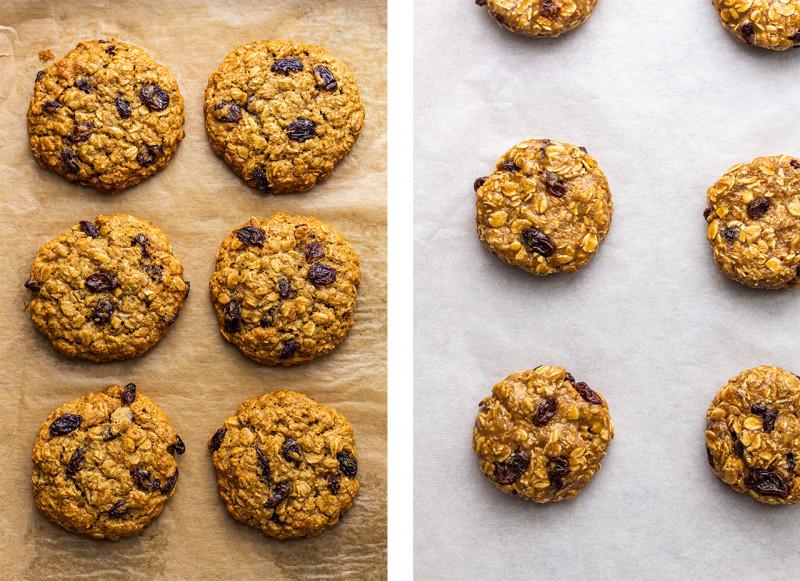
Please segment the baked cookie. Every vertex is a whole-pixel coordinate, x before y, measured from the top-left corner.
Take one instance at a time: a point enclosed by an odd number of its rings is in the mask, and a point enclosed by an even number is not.
[[[63,58],[37,74],[27,117],[30,145],[34,156],[40,164],[72,181],[108,192],[116,192],[138,183],[164,167],[175,152],[184,135],[184,104],[176,80],[166,68],[156,63],[140,48],[114,40],[100,40],[81,43]]]
[[[41,247],[35,257],[29,278],[24,285],[33,296],[29,306],[32,320],[37,329],[49,339],[55,348],[68,357],[103,362],[132,358],[141,355],[157,343],[177,319],[189,290],[189,283],[182,278],[183,267],[173,252],[163,231],[150,222],[123,214],[98,216],[94,222],[83,221]]]
[[[475,181],[477,228],[480,240],[503,261],[538,275],[547,275],[557,272],[573,273],[588,264],[609,230],[612,213],[611,193],[605,175],[584,148],[545,139],[524,141],[507,152],[498,162],[494,174]]]
[[[734,166],[715,184],[709,188],[707,195],[707,208],[704,214],[707,222],[707,235],[716,263],[725,275],[747,286],[773,289],[800,286],[800,160],[787,156],[759,157],[749,164],[741,163]]]
[[[561,367],[541,366],[534,369],[511,375],[493,387],[492,394],[481,401],[473,430],[473,448],[479,457],[481,470],[498,489],[536,503],[555,502],[575,497],[591,480],[598,470],[614,432],[607,404],[601,395],[582,382],[578,382]]]
[[[514,33],[532,37],[556,37],[574,29],[589,19],[598,0],[476,0],[477,6],[486,6],[491,17],[502,27]]]
[[[355,79],[346,65],[332,57],[321,47],[285,41],[256,41],[239,47],[227,55],[220,66],[209,79],[205,95],[206,130],[213,150],[250,186],[269,193],[288,193],[305,191],[330,175],[335,165],[349,152],[360,132],[365,114]]]
[[[328,527],[336,524],[344,512],[350,508],[359,490],[357,475],[358,465],[352,428],[340,412],[293,391],[276,391],[244,401],[234,417],[228,418],[209,440],[209,448],[218,479],[218,490],[230,514],[238,520],[261,530],[265,535],[278,539],[319,535]]]
[[[60,407],[42,424],[33,451],[33,494],[36,507],[45,517],[69,531],[100,539],[117,540],[140,531],[160,515],[168,499],[174,494],[179,473],[174,454],[184,454],[185,445],[169,424],[163,412],[131,383],[124,386],[113,385],[100,392],[93,392]]]
[[[711,0],[718,11],[722,24],[738,41],[751,45],[776,51],[784,51],[800,45],[800,0]]]
[[[254,218],[234,230],[223,242],[218,253],[216,268],[210,280],[211,295],[221,334],[247,357],[262,364],[288,366],[310,361],[332,350],[343,341],[352,326],[360,275],[359,258],[344,236],[328,225],[312,217],[294,216],[279,212],[269,218]]]
[[[780,368],[769,366],[761,366],[741,372],[720,389],[708,409],[706,431],[706,449],[709,463],[717,476],[737,492],[744,493],[761,502],[771,504],[793,504],[800,501],[800,479],[796,478],[796,470],[800,455],[800,378]]]

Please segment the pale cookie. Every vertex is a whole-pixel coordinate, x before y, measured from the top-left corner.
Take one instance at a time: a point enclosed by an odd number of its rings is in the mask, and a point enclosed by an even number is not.
[[[480,6],[486,6],[491,17],[502,27],[514,33],[532,37],[556,37],[574,29],[588,20],[594,10],[597,0],[476,0],[476,4]]]
[[[218,479],[218,491],[230,514],[238,520],[261,530],[265,535],[278,539],[318,535],[337,522],[351,506],[359,490],[357,477],[358,465],[352,428],[340,412],[293,391],[277,391],[244,401],[234,416],[227,419],[209,440],[209,448]]]
[[[475,181],[477,230],[481,241],[502,260],[537,275],[547,275],[557,272],[574,273],[589,263],[610,228],[612,213],[611,193],[605,175],[584,148],[545,139],[524,141],[507,152],[498,162],[494,174]]]
[[[499,490],[540,504],[574,498],[592,479],[598,470],[614,432],[607,404],[602,395],[575,379],[561,367],[541,366],[534,369],[511,375],[493,387],[492,394],[481,401],[473,432],[473,448],[479,457],[481,470]]]
[[[99,40],[81,43],[63,58],[37,74],[27,118],[31,150],[40,164],[71,181],[109,192],[115,192],[136,184],[163,168],[175,152],[184,135],[184,104],[176,80],[166,68],[156,63],[140,48],[114,40],[108,41]]]
[[[227,55],[222,63],[209,79],[205,95],[206,130],[213,150],[250,186],[269,193],[287,193],[305,191],[330,175],[338,162],[349,152],[360,132],[365,114],[355,79],[346,65],[331,56],[321,47],[274,40],[253,42],[239,47]]]
[[[800,0],[711,0],[718,11],[722,24],[738,41],[751,45],[776,51],[783,51],[800,46]]]
[[[140,531],[160,515],[168,499],[174,494],[179,473],[174,454],[184,454],[185,444],[170,426],[162,411],[148,398],[137,391],[135,384],[123,386],[113,385],[100,392],[93,392],[60,407],[42,424],[33,451],[33,494],[36,507],[48,519],[70,531],[99,539],[117,540]]]
[[[360,277],[359,257],[344,236],[328,225],[312,217],[294,216],[279,212],[269,218],[254,218],[234,230],[223,242],[218,253],[216,268],[210,280],[211,295],[221,334],[246,356],[262,364],[287,366],[310,361],[332,350],[345,339],[352,326]]]
[[[32,320],[37,329],[48,338],[56,349],[68,357],[103,362],[132,358],[143,354],[157,343],[177,319],[189,290],[189,283],[183,279],[183,267],[171,248],[164,232],[152,223],[124,214],[98,216],[94,222],[83,221],[41,247],[35,256],[29,278],[24,286],[33,294],[29,307]]]

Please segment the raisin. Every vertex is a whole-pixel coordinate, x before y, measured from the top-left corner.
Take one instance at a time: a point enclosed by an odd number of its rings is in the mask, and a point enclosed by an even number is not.
[[[91,91],[91,86],[89,81],[87,77],[82,77],[76,81],[75,86],[80,90],[85,93],[89,94]]]
[[[256,452],[258,464],[260,468],[262,475],[262,480],[267,483],[269,483],[271,475],[270,466],[268,460],[261,449],[256,448]]]
[[[105,50],[108,54],[113,56],[114,55],[116,54],[116,49],[115,45],[108,45]]]
[[[186,449],[185,444],[180,436],[176,434],[176,442],[168,446],[168,450],[171,454],[175,454],[180,455],[184,454]]]
[[[113,304],[107,300],[100,300],[95,306],[90,317],[93,322],[100,324],[104,324],[108,323],[115,310]]]
[[[108,512],[109,518],[122,518],[128,514],[130,510],[122,508],[126,502],[121,500],[116,502]]]
[[[554,397],[544,397],[539,402],[536,412],[534,413],[532,421],[535,426],[542,427],[548,424],[555,414],[557,409],[557,399]]]
[[[91,292],[95,293],[104,292],[115,289],[118,285],[117,279],[112,275],[105,272],[99,271],[88,276],[85,281],[86,288]]]
[[[278,280],[278,286],[279,296],[283,299],[290,298],[296,296],[296,292],[292,289],[290,281],[284,277]]]
[[[136,397],[136,385],[133,383],[127,383],[124,387],[121,393],[121,399],[124,404],[129,405],[135,401]]]
[[[577,382],[572,385],[575,389],[584,400],[590,404],[595,405],[602,405],[602,400],[598,394],[594,391],[584,382]]]
[[[282,455],[287,461],[299,463],[302,457],[302,450],[299,444],[291,437],[287,437],[284,442],[282,449]]]
[[[338,83],[332,71],[326,65],[319,65],[314,68],[315,77],[317,81],[317,87],[330,92],[335,92],[338,88]]]
[[[317,260],[323,258],[325,254],[324,246],[321,243],[314,241],[307,246],[305,250],[305,256],[307,260]]]
[[[546,258],[552,256],[555,250],[553,245],[547,235],[535,228],[531,227],[522,231],[520,235],[520,240],[527,250],[532,253],[537,253]]]
[[[100,236],[100,232],[96,225],[92,222],[88,221],[80,221],[79,224],[81,230],[89,237],[96,238]]]
[[[756,415],[762,418],[762,428],[763,432],[768,433],[772,432],[774,429],[776,420],[778,416],[778,412],[765,404],[755,404],[751,406],[751,412]]]
[[[789,452],[786,457],[787,464],[790,472],[794,472],[796,465],[796,461],[794,453],[790,452]]]
[[[554,0],[543,0],[541,6],[541,13],[543,17],[550,19],[555,19],[559,17],[561,12],[560,9]]]
[[[89,138],[91,132],[94,128],[94,125],[92,121],[87,121],[77,124],[73,129],[73,131],[68,140],[73,143],[77,143],[85,141]]]
[[[800,169],[800,160],[794,159],[793,158],[790,162],[790,164],[793,168],[798,169]]]
[[[145,168],[151,166],[163,153],[163,149],[161,145],[146,145],[144,150],[140,150],[136,156],[136,161],[140,166]]]
[[[281,482],[274,484],[271,488],[271,493],[272,495],[265,504],[265,507],[270,508],[275,508],[288,497],[290,490],[289,482]]]
[[[72,173],[78,173],[80,169],[80,161],[78,157],[74,155],[71,151],[65,148],[61,152],[61,159],[63,167],[68,171]]]
[[[475,180],[473,184],[474,191],[476,192],[484,185],[488,178],[485,175],[484,177],[480,177]]]
[[[791,36],[788,37],[788,41],[789,40],[795,44],[795,45],[800,44],[800,31],[799,29],[796,33]]]
[[[328,477],[328,484],[327,486],[330,492],[334,495],[338,495],[340,488],[340,481],[338,475],[333,475]]]
[[[714,468],[714,462],[711,451],[707,445],[705,448],[708,462],[711,467]]]
[[[131,117],[132,111],[130,102],[125,99],[122,94],[118,94],[115,99],[115,107],[120,118],[127,119]]]
[[[45,71],[43,70],[41,70],[37,72],[36,77],[36,82],[40,81],[45,75]]]
[[[140,96],[143,103],[152,111],[164,111],[169,105],[170,99],[169,95],[165,90],[154,84],[146,84],[141,87],[140,92]]]
[[[48,112],[46,113],[51,113],[56,111],[62,107],[61,103],[57,101],[46,101],[43,105],[43,111]]]
[[[789,496],[789,486],[779,475],[768,469],[752,469],[749,474],[745,477],[744,482],[745,486],[752,491],[763,496],[770,496],[774,497],[785,498]]]
[[[337,271],[332,267],[316,262],[309,268],[307,276],[308,280],[312,282],[316,286],[325,286],[333,284],[337,278]]]
[[[83,418],[79,415],[67,413],[57,418],[49,425],[49,431],[52,436],[62,436],[70,433],[77,429],[81,424]]]
[[[358,467],[358,462],[356,457],[348,450],[343,450],[336,455],[340,470],[346,477],[353,478],[357,475]]]
[[[267,192],[271,192],[271,187],[268,180],[266,169],[263,165],[259,165],[255,167],[252,173],[252,178],[255,182],[256,188],[262,191]]]
[[[83,466],[84,460],[84,451],[79,448],[74,451],[69,460],[67,464],[66,471],[66,477],[70,479],[74,479],[76,474],[80,471]]]
[[[734,430],[732,428],[730,431],[730,435],[732,439],[733,443],[733,450],[738,456],[743,457],[745,452],[745,447]]]
[[[501,171],[513,172],[517,172],[521,169],[516,163],[512,161],[508,161],[508,162],[503,163],[500,168]]]
[[[289,140],[297,142],[305,142],[315,137],[316,124],[308,119],[300,118],[290,123],[286,130]]]
[[[220,122],[231,123],[236,123],[240,121],[243,115],[241,107],[233,101],[225,100],[218,103],[214,106],[215,116]]]
[[[512,453],[504,462],[495,462],[494,479],[496,483],[503,485],[507,485],[512,484],[518,480],[523,475],[530,465],[530,456],[528,452],[522,451]]]
[[[232,299],[224,308],[223,316],[224,328],[227,332],[234,333],[239,331],[241,327],[241,306],[239,302]]]
[[[703,216],[705,220],[707,220],[713,210],[709,207],[706,207],[704,211],[703,212]]]
[[[770,208],[771,204],[769,199],[762,197],[754,199],[748,206],[747,211],[748,216],[752,219],[757,219],[767,213]]]
[[[41,289],[41,285],[39,282],[32,279],[28,279],[24,284],[25,288],[32,292],[38,293]]]
[[[575,378],[574,377],[571,373],[567,372],[565,372],[565,380],[574,385],[576,382]]]
[[[147,249],[149,242],[148,237],[141,233],[137,233],[132,240],[131,246],[139,245],[141,248],[143,256],[147,257],[149,255]]]
[[[157,265],[145,265],[142,270],[155,282],[161,282],[162,278],[162,268]],[[188,292],[188,286],[187,289]]]
[[[579,146],[579,150],[580,150],[584,153],[588,154],[588,150],[587,148],[583,146]]]
[[[281,59],[277,59],[271,66],[271,72],[280,73],[287,75],[293,72],[300,72],[304,70],[303,62],[299,59],[293,58],[285,58]]]
[[[216,431],[211,440],[209,444],[209,449],[213,452],[217,451],[220,447],[223,441],[227,431],[224,426]]]
[[[247,245],[251,245],[262,246],[266,239],[265,233],[261,229],[254,226],[245,226],[237,231],[237,238],[243,243]]]
[[[486,6],[487,2],[487,0],[475,0],[476,5],[481,6]]]
[[[563,180],[554,172],[546,171],[544,174],[544,182],[546,191],[551,195],[558,198],[565,196],[568,192],[568,184]]]
[[[130,474],[137,488],[146,492],[151,492],[160,489],[161,485],[157,478],[151,476],[149,472],[145,469],[140,467],[135,467],[130,470]]]
[[[179,476],[179,471],[177,466],[172,476],[166,477],[164,485],[160,488],[160,492],[164,495],[167,495],[171,493],[175,487]]]
[[[568,458],[561,456],[563,457],[556,457],[551,459],[548,466],[548,478],[552,486],[557,489],[561,489],[563,486],[563,480],[569,475],[570,471],[569,462]]]
[[[728,227],[723,230],[723,237],[728,243],[732,243],[738,240],[739,232],[740,234],[740,229],[736,227]]]
[[[259,322],[260,327],[265,328],[271,327],[274,323],[274,319],[276,314],[277,314],[278,308],[277,306],[272,306],[267,312],[264,316],[262,316]]]
[[[299,345],[294,339],[290,339],[285,341],[281,347],[279,353],[279,359],[287,359],[292,357],[298,351]]]
[[[748,43],[750,43],[755,32],[755,28],[754,28],[753,24],[748,22],[743,25],[739,30],[742,35]]]

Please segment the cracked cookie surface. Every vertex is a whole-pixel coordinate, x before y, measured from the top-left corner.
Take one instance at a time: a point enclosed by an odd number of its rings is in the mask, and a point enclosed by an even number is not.
[[[140,531],[160,515],[168,499],[174,494],[179,473],[174,454],[183,454],[185,447],[181,439],[170,426],[162,411],[148,398],[137,391],[135,384],[123,386],[113,385],[100,392],[93,392],[60,407],[42,424],[33,451],[33,494],[36,507],[48,519],[70,531],[99,539],[117,540]]]
[[[776,51],[783,51],[800,46],[800,0],[712,0],[719,14],[721,22],[737,40],[746,44]]]
[[[365,114],[356,82],[348,67],[318,46],[274,40],[254,42],[240,46],[226,56],[222,63],[209,79],[205,95],[205,114],[207,134],[214,151],[251,187],[270,193],[288,193],[308,190],[333,172],[334,167],[351,149],[360,132]]]
[[[352,428],[342,414],[297,392],[280,390],[247,400],[242,403],[235,416],[228,418],[209,440],[212,461],[217,474],[219,493],[231,515],[238,520],[261,530],[265,535],[279,539],[317,535],[338,522],[343,513],[350,508],[359,490],[357,456]]]
[[[556,37],[574,29],[588,20],[596,6],[597,0],[479,0],[475,2],[480,6],[486,6],[491,17],[502,27],[517,34],[534,37]]]
[[[581,147],[545,139],[523,141],[507,152],[497,163],[494,174],[475,181],[477,231],[481,241],[504,262],[542,276],[560,272],[574,273],[589,263],[610,228],[613,207],[607,179],[593,158]]]
[[[68,357],[103,362],[132,358],[141,355],[157,343],[177,318],[189,291],[189,285],[182,277],[183,267],[173,252],[163,231],[150,222],[123,214],[98,216],[94,222],[83,221],[41,247],[35,256],[29,278],[25,284],[32,297],[29,307],[32,320],[37,329],[48,338],[56,349]]]
[[[136,184],[163,168],[175,152],[184,135],[184,103],[174,76],[164,67],[154,62],[142,49],[123,42],[98,40],[79,43],[75,49],[37,75],[27,117],[30,146],[34,156],[40,164],[71,181],[109,192],[116,192]]]
[[[310,361],[333,350],[346,337],[352,326],[360,277],[359,257],[344,236],[328,225],[312,217],[294,216],[279,212],[269,218],[254,218],[234,230],[223,242],[218,253],[216,268],[210,280],[211,295],[221,334],[248,357],[261,364],[289,366]]]
[[[601,461],[614,434],[614,430],[605,398],[583,382],[578,382],[561,367],[541,366],[535,369],[513,374],[494,386],[491,395],[481,400],[473,431],[473,448],[479,457],[481,470],[499,490],[538,503],[554,502],[575,497],[591,480],[599,469]]]
[[[747,494],[757,501],[770,504],[793,504],[800,501],[800,482],[797,477],[797,466],[800,454],[800,379],[794,374],[774,366],[760,366],[742,372],[721,388],[708,408],[705,439],[708,461],[716,475],[737,492]]]

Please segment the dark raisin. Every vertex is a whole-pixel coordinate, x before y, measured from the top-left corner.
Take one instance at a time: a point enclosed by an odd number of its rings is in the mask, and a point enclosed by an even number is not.
[[[279,359],[287,359],[292,357],[298,351],[299,345],[294,339],[290,339],[285,341],[281,347],[279,353]]]
[[[41,70],[37,72],[36,76],[36,80],[37,82],[41,80],[45,75],[45,71],[43,70]]]
[[[56,111],[62,107],[61,103],[57,101],[46,101],[43,105],[43,110],[48,113],[51,113]]]
[[[225,306],[223,314],[224,328],[227,332],[234,333],[239,331],[241,327],[241,306],[239,302],[234,300],[232,300]]]
[[[323,258],[325,254],[324,246],[320,243],[315,241],[310,243],[309,243],[305,250],[305,256],[307,260],[317,260]]]
[[[337,271],[332,267],[316,262],[309,268],[307,276],[308,280],[312,282],[316,286],[325,286],[333,284],[337,278]]]
[[[290,123],[286,130],[289,140],[297,142],[305,142],[315,137],[316,124],[308,119],[300,118]]]
[[[542,427],[548,424],[555,414],[557,409],[557,399],[554,397],[545,397],[540,400],[537,409],[533,416],[532,421],[535,426]]]
[[[266,314],[261,317],[259,324],[263,328],[271,327],[274,323],[274,318],[278,311],[277,305],[270,307]]]
[[[41,289],[41,285],[39,282],[32,279],[28,279],[24,284],[26,289],[32,292],[38,293]]]
[[[144,150],[141,150],[137,153],[136,158],[137,163],[142,167],[150,167],[163,153],[163,149],[161,145],[147,145]]]
[[[487,0],[475,0],[476,5],[481,6],[486,6],[487,2]]]
[[[555,19],[559,17],[561,12],[560,9],[554,0],[543,0],[541,6],[541,14],[546,18],[551,19]]]
[[[94,127],[93,121],[86,121],[78,124],[73,128],[73,131],[69,138],[69,142],[76,143],[86,141],[89,137]]]
[[[165,90],[154,84],[146,84],[141,87],[140,92],[140,96],[143,103],[152,111],[164,111],[169,105],[170,99],[169,95]]]
[[[480,177],[475,180],[473,184],[474,191],[476,192],[484,185],[488,178],[485,175],[484,177]]]
[[[209,443],[209,447],[212,453],[213,452],[217,451],[220,447],[223,441],[227,431],[226,428],[222,427],[216,431]]]
[[[334,495],[338,495],[340,488],[340,481],[338,475],[333,475],[328,477],[328,488],[330,492]]]
[[[74,479],[75,475],[80,471],[83,466],[84,460],[84,451],[79,448],[74,451],[69,460],[66,469],[66,477],[70,479]]]
[[[530,465],[530,456],[528,452],[522,451],[512,453],[504,462],[495,462],[494,479],[496,483],[503,485],[508,485],[514,483],[523,475]]]
[[[786,457],[787,465],[789,469],[790,473],[794,471],[796,466],[796,461],[795,456],[792,452],[788,452]]]
[[[268,460],[261,449],[256,448],[256,452],[258,464],[262,474],[262,480],[267,483],[269,483],[271,475],[270,465]]]
[[[705,448],[706,450],[707,460],[709,464],[713,469],[714,467],[714,462],[711,451],[707,445]]]
[[[119,116],[123,119],[127,119],[131,117],[132,111],[130,102],[125,99],[122,94],[118,94],[115,99],[115,107]]]
[[[282,522],[280,518],[280,516],[277,511],[273,511],[273,512],[270,516],[269,520],[276,523],[281,524]]]
[[[112,55],[112,56],[116,54],[116,49],[115,45],[111,44],[110,45],[106,47],[105,51],[110,55]]]
[[[127,383],[124,387],[121,393],[121,399],[124,404],[129,405],[135,401],[136,397],[136,385],[133,383]]]
[[[732,243],[738,240],[739,232],[740,234],[740,229],[736,227],[728,227],[723,230],[723,237],[728,243]]]
[[[749,474],[745,477],[744,482],[745,486],[752,491],[763,496],[769,496],[783,498],[789,497],[789,486],[779,475],[768,469],[752,469]]]
[[[512,161],[508,161],[508,162],[503,163],[500,168],[501,171],[513,172],[517,172],[521,169],[516,163]]]
[[[556,173],[548,171],[544,171],[544,182],[546,191],[550,194],[558,198],[565,196],[568,192],[568,186],[566,182],[559,177]]]
[[[265,504],[265,507],[270,508],[275,508],[288,497],[290,490],[290,486],[289,482],[280,482],[271,486],[271,496]]]
[[[88,221],[80,221],[79,224],[81,230],[89,237],[96,238],[100,236],[100,232],[96,225],[92,222]]]
[[[571,373],[567,372],[565,372],[565,380],[574,385],[576,382],[575,378],[574,377]]]
[[[282,455],[287,461],[299,463],[302,457],[302,450],[299,444],[291,437],[286,437],[282,449]]]
[[[73,154],[70,150],[66,149],[62,149],[61,154],[61,159],[63,167],[68,171],[72,173],[78,173],[80,169],[80,161],[78,157]]]
[[[317,87],[330,92],[335,92],[338,88],[338,83],[332,71],[326,65],[319,65],[314,68],[315,77],[317,81]]]
[[[104,292],[115,289],[118,285],[117,279],[112,275],[108,273],[100,271],[92,274],[87,277],[85,281],[86,288],[91,292],[95,293]]]
[[[742,35],[749,44],[752,38],[755,33],[755,29],[752,23],[748,22],[741,26],[739,30]]]
[[[755,404],[751,406],[751,412],[756,415],[762,418],[762,432],[769,433],[774,430],[776,420],[778,416],[778,411],[765,404]]]
[[[122,518],[126,516],[130,510],[122,508],[126,502],[120,500],[115,503],[109,511],[108,514],[110,518]]]
[[[139,467],[135,467],[130,470],[130,474],[137,488],[146,492],[151,492],[160,489],[160,483],[157,478],[153,477],[146,469]]]
[[[587,148],[583,146],[579,146],[579,149],[584,153],[588,153],[588,152]]]
[[[214,106],[215,116],[220,122],[231,123],[236,123],[240,121],[243,115],[241,107],[233,101],[225,100],[218,103]]]
[[[337,460],[339,463],[340,470],[346,477],[353,478],[357,475],[358,467],[358,462],[356,457],[348,450],[344,450],[336,454]]]
[[[294,59],[285,58],[281,59],[277,59],[271,66],[271,72],[280,73],[287,75],[293,72],[299,72],[304,70],[303,62],[299,59]]]
[[[175,487],[179,476],[179,471],[177,466],[172,476],[166,477],[164,485],[160,488],[160,492],[164,495],[170,494]]]
[[[754,199],[748,206],[747,211],[748,216],[752,219],[757,219],[767,213],[770,208],[771,204],[769,199],[762,197]]]
[[[57,418],[49,425],[49,431],[52,436],[62,436],[72,432],[80,427],[83,418],[79,415],[67,413]]]
[[[245,226],[237,231],[237,238],[243,243],[247,245],[251,245],[262,246],[266,238],[265,233],[260,228],[253,226]]]
[[[520,233],[520,240],[527,250],[532,253],[537,253],[546,258],[553,255],[555,248],[546,234],[535,228],[531,227],[524,230]]]
[[[155,282],[161,282],[162,278],[162,268],[157,265],[145,265],[142,270]]]
[[[733,442],[733,450],[738,456],[743,457],[745,452],[745,447],[734,430],[732,428],[730,431],[730,435]]]
[[[585,401],[593,405],[602,405],[602,400],[598,394],[594,391],[584,382],[577,382],[573,384],[574,388]]]
[[[147,257],[149,256],[147,246],[148,248],[149,241],[148,237],[141,233],[137,233],[132,240],[131,246],[140,246],[142,251],[143,256]]]
[[[789,40],[795,44],[795,45],[800,44],[800,31],[799,29],[796,33],[788,37],[788,41]]]
[[[108,323],[115,310],[113,304],[107,300],[100,300],[95,306],[89,318],[94,322],[100,324],[104,324]]]
[[[790,164],[793,168],[798,169],[800,169],[800,160],[794,159],[793,158],[790,162]]]
[[[185,444],[180,436],[176,434],[176,442],[168,446],[168,450],[171,454],[175,454],[180,455],[184,454],[186,449]]]
[[[709,207],[706,207],[703,213],[703,216],[705,220],[707,220],[713,210]]]
[[[82,77],[76,81],[75,86],[80,90],[87,94],[91,92],[91,86],[89,81],[87,77]]]
[[[548,465],[548,478],[552,486],[557,489],[561,489],[563,486],[563,480],[570,474],[569,460],[565,457],[556,457],[551,459]]]
[[[252,174],[252,178],[255,182],[256,188],[262,191],[267,192],[271,192],[271,187],[268,180],[266,169],[263,165],[259,165],[254,168]]]

